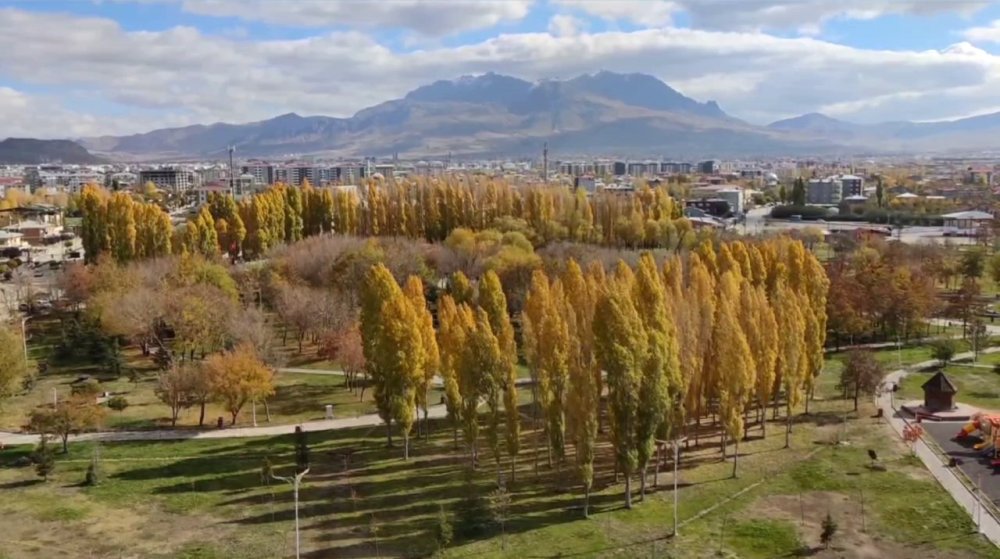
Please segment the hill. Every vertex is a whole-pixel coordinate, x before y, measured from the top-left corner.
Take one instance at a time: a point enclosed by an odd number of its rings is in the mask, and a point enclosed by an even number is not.
[[[20,164],[27,165],[49,163],[80,164],[100,164],[103,160],[93,155],[86,149],[77,143],[69,140],[43,140],[23,138],[8,138],[0,142],[0,164]]]

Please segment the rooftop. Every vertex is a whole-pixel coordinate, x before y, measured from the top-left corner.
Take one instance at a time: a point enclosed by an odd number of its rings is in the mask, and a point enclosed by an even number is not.
[[[941,216],[946,219],[973,220],[991,220],[995,217],[991,214],[986,212],[973,210],[971,211],[965,211],[952,213]]]

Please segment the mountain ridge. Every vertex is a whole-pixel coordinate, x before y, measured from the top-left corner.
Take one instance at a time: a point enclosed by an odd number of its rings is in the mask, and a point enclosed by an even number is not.
[[[304,116],[291,112],[272,118],[242,124],[220,123],[154,130],[141,134],[80,139],[85,148],[114,157],[162,159],[223,156],[232,145],[241,156],[280,157],[307,155],[350,157],[400,155],[404,157],[455,156],[523,156],[536,154],[546,141],[552,150],[570,155],[612,154],[716,157],[786,155],[823,155],[955,149],[979,149],[1000,144],[1000,113],[939,123],[896,122],[873,125],[854,124],[814,112],[760,126],[730,116],[715,102],[693,100],[651,75],[602,71],[564,80],[550,79],[531,81],[492,72],[436,81],[416,88],[401,97],[363,108],[350,117]]]

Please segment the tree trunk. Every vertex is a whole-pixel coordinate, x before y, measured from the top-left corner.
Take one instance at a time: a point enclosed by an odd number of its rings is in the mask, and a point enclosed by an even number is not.
[[[648,464],[643,464],[640,469],[640,500],[643,501],[645,500],[645,493],[647,478],[647,468]]]
[[[720,438],[721,438],[721,452],[724,460],[727,456],[727,438],[728,432],[723,428]]]
[[[269,423],[271,422],[271,418],[269,410],[269,406],[267,402],[266,398],[262,400],[262,403],[264,407],[266,416],[266,422]]]
[[[200,403],[199,427],[203,427],[204,425],[205,414],[206,402],[207,401],[203,400]]]
[[[231,422],[231,426],[236,424],[235,423],[239,412],[237,409],[237,411],[231,412],[232,416]]]
[[[859,383],[855,381],[855,387],[853,399],[853,411],[856,412],[858,411],[859,397]]]
[[[385,421],[386,427],[387,443],[387,447],[392,447],[392,436],[391,419]]]
[[[790,437],[792,426],[792,420],[790,404],[787,409],[786,424],[785,443],[784,448],[790,448]]]
[[[657,445],[656,448],[655,459],[655,463],[652,487],[658,487],[658,477],[662,461],[662,452],[663,448],[662,445]]]
[[[67,454],[68,452],[68,441],[69,433],[65,432],[61,434],[62,441],[63,453],[63,454]]]
[[[453,448],[457,450],[459,448],[458,435],[458,427],[457,423],[453,425]]]
[[[403,432],[404,446],[404,461],[408,460],[409,456],[409,433],[405,431]]]
[[[738,458],[739,454],[739,450],[738,448],[739,444],[739,440],[740,439],[736,438],[735,442],[733,458],[733,469],[732,476],[734,479],[737,478]]]
[[[589,507],[590,489],[590,485],[586,484],[584,486],[584,495],[583,514],[584,518],[589,518]]]
[[[511,458],[511,474],[510,478],[512,484],[515,480],[516,472],[516,455],[512,455]]]
[[[423,407],[423,425],[424,423],[423,431],[425,440],[429,438],[429,421],[428,417],[429,413],[428,408],[425,404]]]
[[[172,411],[172,417],[171,426],[172,428],[176,427],[176,423],[178,418],[179,412],[179,408],[173,408]]]
[[[631,476],[626,472],[625,481],[625,507],[628,509],[632,509],[631,483]]]

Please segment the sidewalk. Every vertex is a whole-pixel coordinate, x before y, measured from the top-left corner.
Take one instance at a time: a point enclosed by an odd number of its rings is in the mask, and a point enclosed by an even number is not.
[[[1000,546],[1000,521],[986,510],[979,512],[980,504],[976,496],[959,478],[957,472],[946,466],[942,459],[921,439],[915,446],[915,452],[930,472],[955,500],[972,518],[974,522],[979,518],[979,531],[995,545]],[[886,376],[882,385],[885,389],[880,391],[876,399],[877,406],[883,409],[887,421],[901,439],[907,420],[896,413],[889,388],[898,383],[909,374],[909,370],[901,369],[892,372]],[[910,369],[917,370],[935,365],[938,360],[931,360],[912,365]],[[955,355],[956,358],[972,357],[972,351]],[[994,347],[980,353],[1000,353],[1000,348]]]
[[[113,441],[181,440],[198,439],[222,439],[284,435],[293,433],[296,425],[282,425],[201,430],[104,431],[70,436],[68,443],[92,441],[108,442]],[[383,421],[377,413],[347,418],[306,422],[299,424],[304,431],[311,432],[384,425]],[[40,435],[0,432],[0,445],[35,445],[38,441]],[[428,407],[428,418],[441,418],[447,416],[446,406],[440,404]]]

